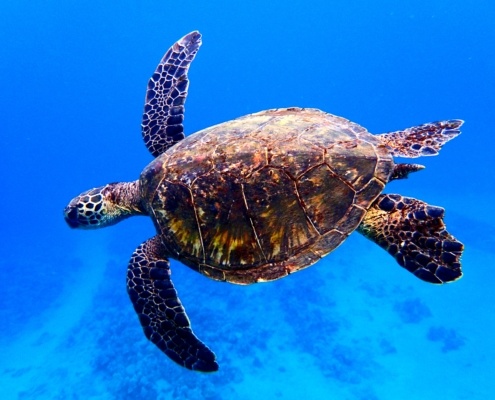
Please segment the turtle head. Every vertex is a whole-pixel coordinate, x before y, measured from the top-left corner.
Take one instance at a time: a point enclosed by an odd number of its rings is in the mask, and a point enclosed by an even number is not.
[[[65,219],[68,225],[72,228],[93,229],[113,225],[128,217],[135,215],[147,214],[141,204],[141,200],[138,181],[127,183],[114,183],[92,189],[82,193],[73,199],[64,210]]]

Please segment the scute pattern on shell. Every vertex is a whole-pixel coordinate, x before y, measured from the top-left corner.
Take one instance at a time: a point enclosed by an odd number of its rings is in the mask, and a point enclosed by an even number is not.
[[[206,129],[186,138],[161,156],[143,171],[143,176],[153,180],[157,189],[145,194],[170,254],[195,269],[215,279],[244,283],[276,279],[310,265],[337,247],[359,224],[370,204],[380,194],[393,168],[392,156],[363,128],[342,118],[313,109],[292,108],[265,111],[247,116]],[[162,178],[160,184],[156,174]]]

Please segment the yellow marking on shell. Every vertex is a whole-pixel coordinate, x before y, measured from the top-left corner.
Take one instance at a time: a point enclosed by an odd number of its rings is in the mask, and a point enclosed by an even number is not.
[[[276,239],[276,242],[273,238],[271,241],[272,247],[272,256],[276,256],[280,254],[281,252],[281,250],[280,239],[282,236],[282,232],[279,232],[279,236],[280,238]]]
[[[186,228],[182,220],[174,218],[170,219],[169,226],[170,231],[175,235],[178,241],[183,244],[187,244],[192,255],[199,258],[203,257],[201,240],[199,240],[192,235],[190,233]],[[166,214],[164,211],[160,213]]]
[[[214,260],[221,265],[226,265],[230,263],[232,252],[238,249],[249,246],[251,238],[248,234],[243,234],[239,237],[234,237],[230,231],[226,230],[214,236],[215,237],[211,243],[212,247],[210,254],[210,258]],[[239,262],[243,265],[254,262],[254,260],[251,256],[251,259],[240,259]],[[254,250],[257,247],[253,244],[251,244]]]
[[[304,244],[308,241],[308,237],[307,236],[302,229],[298,229],[298,227],[297,226],[293,226],[291,230],[291,234],[289,237],[289,247],[298,247]]]
[[[308,239],[309,239],[304,228],[296,225],[285,225],[283,221],[280,220],[280,215],[274,207],[270,207],[260,214],[262,219],[268,221],[268,227],[270,234],[269,238],[271,247],[271,257],[277,257],[282,251],[282,247],[285,238],[287,247],[290,248],[298,247],[307,243]],[[297,199],[289,203],[287,208],[292,209],[299,204]]]
[[[203,257],[202,244],[200,240],[197,240],[192,243],[192,250],[193,248],[192,254],[198,258]]]

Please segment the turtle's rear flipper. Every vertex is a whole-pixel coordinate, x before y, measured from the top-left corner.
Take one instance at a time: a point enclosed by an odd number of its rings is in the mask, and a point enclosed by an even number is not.
[[[449,120],[429,123],[399,131],[375,135],[388,150],[395,156],[414,158],[416,157],[436,155],[444,144],[460,134],[460,128],[463,123],[463,120]]]
[[[217,371],[218,367],[214,353],[194,335],[191,329],[189,320],[179,299],[170,277],[169,262],[162,256],[163,252],[160,238],[156,236],[140,245],[133,254],[129,264],[127,275],[127,287],[130,298],[138,315],[146,337],[175,362],[189,369],[206,372]]]
[[[419,200],[392,194],[387,195],[380,195],[368,211],[358,229],[359,232],[379,245],[390,253],[400,265],[421,279],[433,283],[443,283],[457,280],[462,276],[460,260],[464,245],[447,232],[443,221],[444,209],[439,207],[431,206]]]

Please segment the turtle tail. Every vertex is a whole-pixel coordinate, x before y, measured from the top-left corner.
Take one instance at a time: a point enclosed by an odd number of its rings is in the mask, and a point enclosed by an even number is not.
[[[394,194],[388,194],[379,196],[368,211],[357,230],[389,252],[399,264],[419,278],[427,282],[440,284],[457,280],[462,276],[460,260],[464,247],[461,243],[447,231],[443,220],[444,208],[429,205],[419,200]]]
[[[443,145],[460,134],[460,128],[465,121],[460,120],[448,120],[430,123],[409,128],[404,130],[376,135],[382,144],[395,156],[413,158],[424,156],[428,156],[437,155]]]

